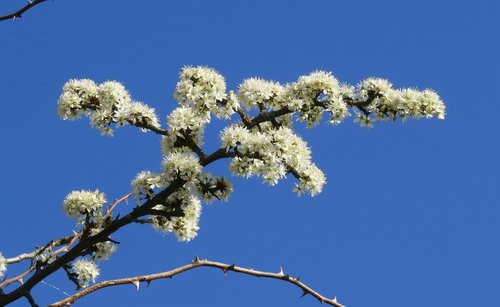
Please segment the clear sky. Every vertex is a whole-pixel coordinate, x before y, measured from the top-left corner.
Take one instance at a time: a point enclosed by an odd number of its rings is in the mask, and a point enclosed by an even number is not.
[[[500,78],[498,1],[340,1],[336,0],[242,1],[145,1],[60,0],[43,3],[14,22],[0,22],[0,102],[1,106],[0,189],[2,195],[0,221],[0,250],[7,258],[32,249],[69,232],[76,226],[63,212],[61,202],[70,190],[99,188],[112,200],[130,191],[130,181],[140,170],[159,170],[161,155],[158,137],[129,127],[118,129],[114,138],[103,137],[84,120],[66,123],[57,117],[56,104],[63,85],[69,78],[90,78],[100,82],[119,79],[136,99],[154,106],[163,120],[176,105],[172,95],[182,65],[209,65],[223,74],[232,90],[245,78],[257,76],[286,83],[317,69],[331,71],[340,80],[354,84],[370,76],[388,78],[397,87],[434,88],[447,104],[447,120],[426,120],[376,124],[374,129],[360,128],[349,119],[337,128],[322,124],[314,130],[299,129],[312,148],[315,163],[327,173],[328,183],[322,194],[314,198],[292,194],[293,179],[271,188],[257,180],[234,179],[234,192],[229,202],[204,206],[198,238],[188,243],[178,243],[173,235],[163,236],[147,226],[132,226],[120,231],[114,238],[122,242],[116,254],[101,266],[102,280],[162,271],[186,263],[197,256],[275,272],[281,266],[327,296],[336,295],[347,306],[395,307],[432,306],[500,306],[500,158],[498,118],[493,107],[497,107]],[[80,301],[80,306],[320,306],[312,297],[299,298],[300,290],[283,282],[229,274],[208,268],[196,270],[166,281],[157,281],[137,292],[132,286],[103,290]],[[42,305],[64,298],[64,294],[42,283],[32,292]],[[75,288],[59,273],[45,281],[71,293]],[[207,132],[206,147],[215,150],[220,122]],[[13,0],[0,2],[0,14],[25,3]],[[213,172],[227,173],[226,160],[211,168]],[[26,300],[12,305],[25,306]]]

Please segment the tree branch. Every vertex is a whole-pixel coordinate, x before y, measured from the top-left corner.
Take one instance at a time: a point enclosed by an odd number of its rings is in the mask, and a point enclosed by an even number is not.
[[[0,16],[0,21],[8,20],[10,19],[14,20],[17,18],[21,18],[23,13],[35,6],[43,2],[48,1],[46,0],[33,0],[35,1],[28,0],[28,4],[17,11],[6,15]]]
[[[185,184],[185,180],[176,180],[160,192],[142,204],[136,207],[129,213],[122,217],[116,217],[116,219],[111,219],[113,209],[122,201],[130,196],[129,194],[118,200],[109,208],[105,215],[109,223],[99,233],[89,236],[81,236],[79,242],[69,249],[65,248],[65,253],[53,261],[34,271],[34,274],[23,284],[11,292],[6,294],[0,294],[0,306],[10,303],[22,297],[45,278],[77,258],[86,254],[89,248],[100,242],[104,242],[109,240],[110,235],[127,225],[138,221],[146,215],[150,214],[152,208],[159,204],[161,204],[171,195],[179,190]],[[247,128],[254,127],[260,123],[273,120],[278,117],[293,112],[289,109],[285,107],[279,110],[262,113],[252,119],[246,119],[243,111],[240,112],[246,123]],[[234,157],[237,153],[228,151],[224,148],[220,148],[209,155],[204,154],[199,147],[200,157],[199,163],[204,166],[223,158]],[[321,301],[326,302],[334,302],[325,298],[308,288],[297,280],[290,279],[290,277],[266,275],[264,273],[263,277],[284,279],[295,284],[305,290],[305,294],[312,294]],[[147,125],[135,123],[135,126],[152,130],[160,135],[164,135],[165,131],[159,128],[152,129]],[[237,272],[253,275],[251,270],[247,270],[240,268]],[[210,262],[205,262],[204,266],[217,266]],[[297,177],[298,174],[291,169],[287,170]],[[193,268],[201,265],[196,263]],[[194,151],[198,151],[197,147]],[[86,106],[90,108],[93,106]]]
[[[111,218],[113,212],[117,205],[124,201],[126,201],[129,197],[133,195],[133,193],[132,191],[128,193],[121,198],[114,201],[106,211],[105,216],[104,214],[104,219]]]
[[[46,250],[63,245],[63,246],[58,249],[54,251],[51,251],[47,257],[49,259],[61,253],[68,251],[69,247],[73,245],[76,241],[81,236],[82,232],[74,233],[73,235],[54,240],[50,242],[43,247],[38,249],[32,253],[28,253],[22,254],[16,257],[8,259],[6,263],[14,263],[19,262],[26,259],[31,259],[32,261],[31,265],[25,271],[14,277],[5,280],[0,283],[0,288],[3,288],[15,282],[23,283],[23,279],[27,276],[34,270],[37,268],[37,261],[34,261],[35,258],[41,254]]]
[[[0,295],[0,306],[6,305],[22,297],[45,278],[80,256],[84,255],[87,249],[100,242],[104,242],[109,240],[110,235],[139,218],[147,214],[148,210],[161,203],[169,196],[177,191],[184,185],[185,181],[181,180],[176,180],[163,190],[140,206],[135,207],[130,213],[120,218],[115,219],[105,228],[100,232],[92,236],[80,239],[78,243],[70,249],[64,254],[42,268],[38,270],[24,283],[16,289],[9,293]]]
[[[297,278],[284,274],[282,269],[279,273],[274,273],[250,269],[228,264],[206,260],[206,259],[201,260],[197,257],[192,263],[164,272],[160,273],[131,277],[100,282],[73,295],[63,300],[53,303],[48,307],[58,307],[67,306],[88,295],[103,288],[127,284],[135,285],[139,290],[140,282],[145,282],[149,283],[154,280],[160,279],[171,278],[174,276],[193,269],[201,267],[213,267],[221,269],[226,275],[228,271],[259,277],[282,280],[290,283],[300,288],[303,292],[302,296],[310,295],[317,299],[319,302],[338,307],[344,307],[342,304],[338,303],[336,298],[330,299],[322,295],[308,286]]]
[[[30,293],[29,292],[25,294],[25,296],[29,303],[31,307],[39,307],[39,306],[34,299]]]

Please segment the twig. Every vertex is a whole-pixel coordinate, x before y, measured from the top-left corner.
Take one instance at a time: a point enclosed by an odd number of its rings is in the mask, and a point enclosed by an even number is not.
[[[13,283],[18,282],[21,284],[23,284],[23,279],[27,276],[36,268],[35,265],[30,265],[30,267],[23,272],[16,276],[8,279],[6,279],[0,283],[0,288],[3,288]]]
[[[7,259],[7,263],[12,263],[19,262],[26,259],[33,259],[35,258],[46,250],[52,245],[56,246],[65,245],[52,252],[48,256],[49,258],[53,257],[63,252],[67,252],[71,246],[75,243],[77,239],[81,236],[82,232],[75,233],[71,236],[64,237],[53,241],[49,242],[45,247],[37,249],[35,252],[22,254],[16,257]],[[15,282],[23,283],[23,279],[36,269],[36,262],[32,261],[32,265],[27,269],[23,272],[16,276],[5,280],[0,283],[0,288],[3,288]]]
[[[26,292],[24,296],[25,296],[29,303],[31,307],[39,307],[39,306],[34,299],[31,294],[32,293]]]
[[[96,291],[103,288],[127,284],[135,285],[139,290],[140,282],[147,282],[148,284],[153,280],[169,278],[187,271],[200,267],[213,267],[221,269],[225,274],[230,271],[253,276],[282,280],[293,284],[298,287],[303,291],[303,295],[310,295],[316,298],[319,302],[338,307],[344,307],[344,305],[338,303],[336,298],[330,299],[320,294],[302,282],[297,278],[284,274],[282,268],[279,273],[274,273],[250,269],[228,264],[206,260],[206,259],[201,260],[197,258],[191,263],[165,272],[119,279],[111,280],[100,282],[73,295],[63,300],[53,303],[48,307],[60,307],[70,305],[79,299]]]
[[[105,216],[104,214],[104,219],[111,217],[113,211],[117,205],[126,200],[131,196],[133,195],[133,192],[131,191],[119,199],[115,200],[106,211]]]
[[[13,13],[1,16],[0,17],[0,21],[8,20],[10,19],[14,20],[17,18],[21,18],[23,13],[35,6],[43,2],[48,1],[46,0],[35,0],[33,1],[29,0],[27,5],[23,7],[17,11]]]

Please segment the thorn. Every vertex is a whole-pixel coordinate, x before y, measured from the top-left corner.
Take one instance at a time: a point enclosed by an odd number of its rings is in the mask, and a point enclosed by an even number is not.
[[[25,284],[24,283],[24,282],[23,278],[21,278],[18,280],[21,285]]]
[[[302,289],[303,293],[302,293],[301,297],[303,297],[309,294],[306,290]]]
[[[197,255],[194,260],[193,259],[192,263],[199,263],[200,261],[199,257]]]
[[[337,300],[336,296],[334,296],[334,298],[332,300],[333,302],[338,303]]]
[[[151,280],[147,280],[146,283],[147,283],[147,287],[148,289],[151,283]]]
[[[233,264],[232,264],[229,266],[223,269],[225,277],[227,275],[228,271],[233,270],[234,270],[235,266],[234,262]]]
[[[280,272],[279,270],[278,275],[283,276],[284,276],[284,272],[282,267],[280,265]]]
[[[120,242],[112,239],[109,237],[107,239],[108,241],[113,243],[116,244],[120,244]]]
[[[140,282],[136,280],[137,281],[131,281],[131,282],[136,288],[138,292],[140,287]]]

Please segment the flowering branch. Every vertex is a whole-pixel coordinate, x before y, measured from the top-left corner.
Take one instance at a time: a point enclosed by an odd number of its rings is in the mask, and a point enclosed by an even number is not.
[[[303,291],[302,296],[310,295],[317,299],[319,302],[338,307],[345,307],[339,303],[336,298],[330,299],[322,295],[308,286],[297,278],[284,274],[281,269],[279,273],[274,273],[262,271],[258,271],[253,269],[240,267],[233,264],[228,264],[201,259],[197,258],[189,264],[164,272],[160,273],[145,275],[99,282],[65,299],[49,305],[49,307],[59,307],[71,305],[78,300],[96,291],[107,287],[111,287],[120,285],[131,284],[135,286],[139,290],[141,282],[147,282],[147,284],[154,280],[169,278],[187,271],[201,267],[213,267],[221,269],[226,275],[228,271],[259,277],[282,280],[293,284],[298,287]]]
[[[161,144],[164,157],[160,174],[142,170],[132,182],[132,191],[105,208],[106,198],[103,192],[82,190],[69,193],[63,203],[64,212],[80,225],[80,230],[71,236],[52,241],[44,247],[33,252],[6,259],[0,254],[0,277],[4,276],[9,264],[31,259],[30,267],[24,273],[0,283],[0,307],[24,297],[30,299],[30,290],[57,270],[63,269],[78,288],[84,288],[99,276],[98,261],[107,259],[115,251],[117,243],[110,236],[130,223],[149,224],[161,231],[175,234],[180,241],[190,241],[197,235],[202,201],[227,200],[232,191],[232,185],[227,179],[205,172],[205,167],[220,159],[231,158],[229,169],[233,175],[246,177],[261,176],[269,185],[274,185],[291,173],[298,181],[294,191],[299,194],[306,193],[314,196],[321,192],[326,180],[324,173],[312,162],[311,151],[306,142],[293,129],[293,119],[306,122],[308,127],[316,125],[325,113],[330,115],[329,123],[338,124],[354,112],[361,126],[373,127],[372,121],[430,117],[445,119],[445,105],[433,90],[394,89],[386,79],[368,78],[356,86],[341,85],[330,73],[319,71],[301,77],[295,82],[284,85],[256,78],[247,79],[240,84],[237,95],[234,91],[227,92],[224,78],[214,70],[206,67],[184,67],[174,95],[180,105],[167,116],[168,128],[163,130],[154,108],[133,100],[123,85],[115,80],[97,84],[89,79],[71,80],[64,85],[58,104],[58,113],[63,120],[74,120],[86,115],[92,125],[106,135],[112,135],[114,127],[129,125],[163,136]],[[342,306],[334,299],[325,298],[295,278],[281,273],[261,272],[220,263],[196,259],[193,263],[168,272],[100,283],[74,295],[75,300],[101,288],[116,284],[131,283],[137,286],[139,282],[168,277],[201,266],[210,266],[255,276],[279,279],[291,282],[320,301],[335,306]],[[229,120],[236,112],[241,121],[232,122],[220,132],[220,148],[208,155],[202,149],[204,129],[213,116]],[[122,217],[113,215],[116,206],[133,195],[139,204]],[[23,283],[8,294],[2,288],[16,281]],[[21,282],[32,273],[25,283]]]
[[[6,15],[0,16],[0,21],[8,20],[10,19],[14,20],[17,18],[21,18],[23,13],[37,5],[43,2],[48,1],[46,0],[37,0],[31,1],[33,0],[28,0],[28,4],[17,11]]]

